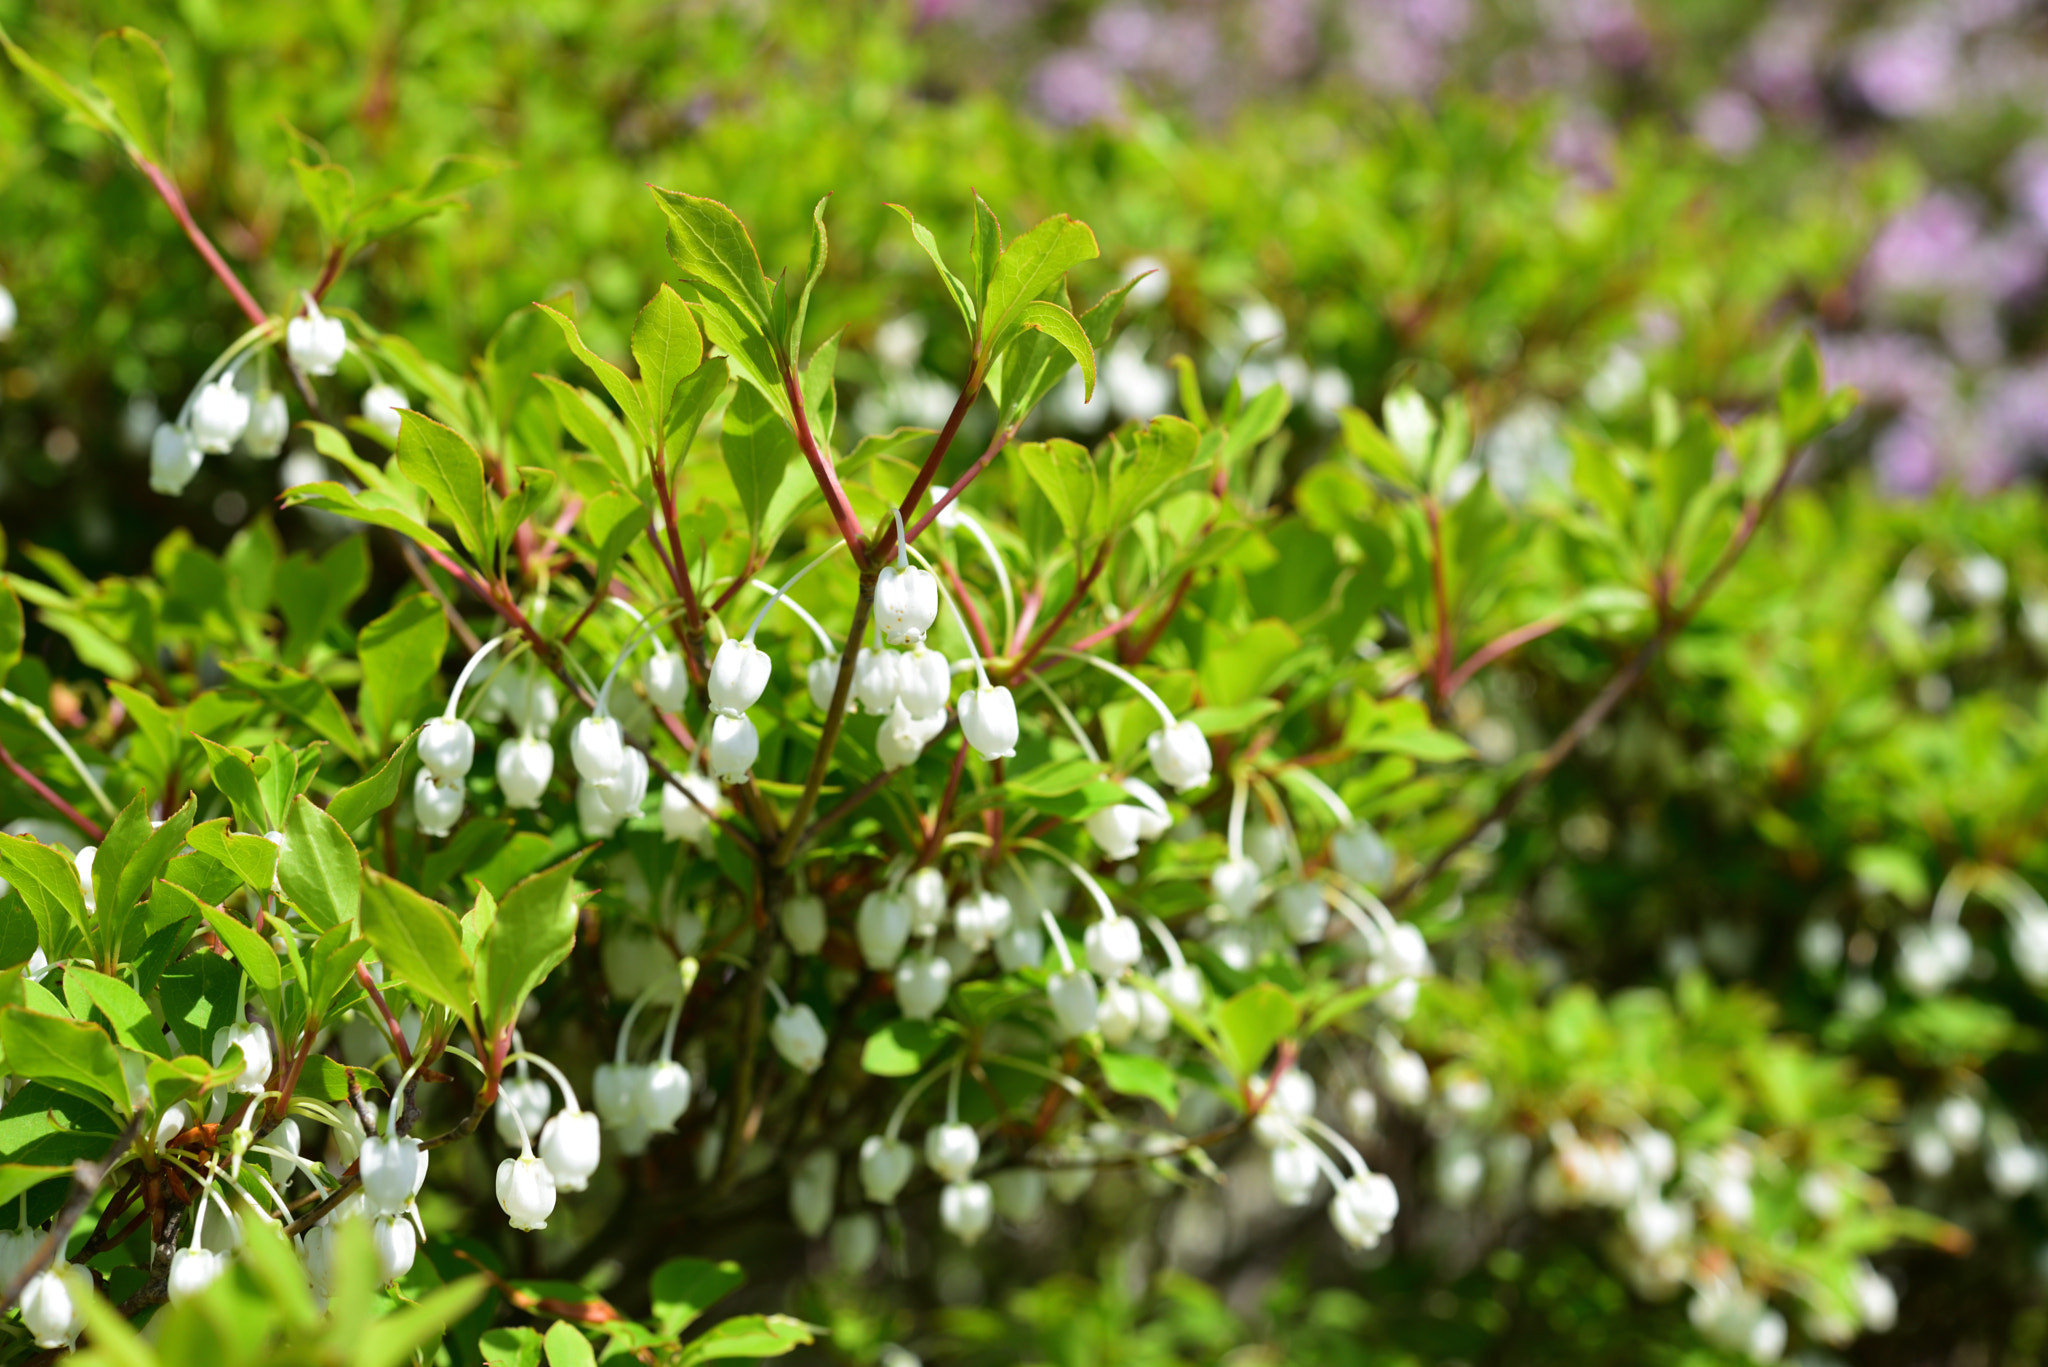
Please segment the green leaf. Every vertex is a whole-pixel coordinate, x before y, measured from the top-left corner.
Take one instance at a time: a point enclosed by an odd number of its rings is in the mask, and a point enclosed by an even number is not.
[[[1193,467],[1201,436],[1188,421],[1170,415],[1157,418],[1136,435],[1129,457],[1116,459],[1109,478],[1109,526],[1122,529],[1168,485]]]
[[[634,473],[629,467],[628,459],[631,443],[617,419],[596,395],[546,373],[535,376],[554,398],[558,416],[571,435],[596,457],[619,483],[634,483]]]
[[[742,1269],[734,1262],[713,1262],[694,1258],[680,1257],[667,1260],[658,1266],[650,1280],[650,1294],[654,1324],[664,1338],[675,1338],[713,1304],[741,1285],[745,1279]]]
[[[1035,300],[1023,306],[1020,316],[1019,327],[1043,331],[1068,351],[1080,366],[1084,377],[1084,399],[1091,399],[1096,380],[1096,364],[1094,350],[1081,324],[1069,310],[1049,301]]]
[[[997,262],[982,311],[981,338],[991,354],[999,353],[1010,332],[1021,325],[1024,306],[1039,298],[1073,266],[1099,255],[1096,238],[1087,225],[1062,214],[1045,220],[1009,244]]]
[[[452,555],[454,548],[444,537],[402,510],[370,502],[336,482],[319,481],[293,487],[282,495],[282,507],[307,507],[396,531],[419,544]]]
[[[1257,394],[1229,422],[1225,438],[1216,457],[1225,468],[1233,467],[1277,430],[1289,411],[1291,401],[1285,387],[1274,383]]]
[[[323,932],[356,923],[359,913],[361,893],[361,862],[359,853],[339,820],[301,794],[291,802],[283,829],[286,840],[276,865],[276,881],[286,899],[317,929]]]
[[[170,68],[157,41],[137,28],[121,27],[103,35],[94,45],[91,60],[92,83],[105,97],[123,134],[143,159],[160,167],[165,164],[170,127]]]
[[[313,212],[320,226],[323,242],[332,244],[341,240],[354,207],[355,191],[352,174],[344,167],[330,163],[310,163],[295,158],[290,161],[299,190]]]
[[[1179,1102],[1178,1076],[1170,1065],[1156,1058],[1105,1051],[1099,1059],[1106,1085],[1117,1094],[1152,1099],[1171,1117],[1177,1110]]]
[[[584,507],[583,522],[598,552],[593,568],[594,581],[600,590],[610,582],[618,562],[634,542],[643,535],[651,520],[651,509],[626,491],[615,489],[590,500]]]
[[[769,287],[756,249],[742,222],[728,207],[716,200],[658,188],[653,189],[670,223],[669,248],[673,259],[686,276],[721,295],[750,323],[752,331],[765,337],[769,324]]]
[[[429,999],[443,1004],[461,1018],[472,1019],[475,1002],[475,969],[462,949],[458,921],[446,907],[420,895],[407,886],[374,870],[365,870],[361,915],[363,932],[389,971]]]
[[[1067,536],[1078,542],[1086,533],[1096,493],[1097,479],[1092,460],[1086,449],[1070,441],[1055,439],[1044,443],[1027,443],[1015,448],[1014,456],[1046,497]]]
[[[136,990],[125,982],[73,963],[65,969],[63,987],[73,1015],[83,1022],[94,1008],[104,1017],[121,1044],[140,1052],[164,1056],[166,1048],[161,1029],[155,1025],[149,1006]],[[74,999],[74,994],[83,998],[84,1011]]]
[[[865,1042],[861,1058],[863,1070],[875,1076],[898,1077],[915,1075],[942,1049],[951,1035],[951,1030],[935,1022],[899,1019],[886,1024]]]
[[[1271,982],[1256,983],[1219,1004],[1216,1009],[1216,1029],[1225,1051],[1224,1063],[1240,1081],[1257,1071],[1276,1044],[1299,1027],[1299,1010],[1290,994]]]
[[[24,618],[20,602],[12,590],[0,582],[0,684],[4,684],[8,675],[23,656]]]
[[[980,315],[976,297],[985,297],[985,291],[972,292],[945,264],[935,238],[928,229],[919,224],[910,210],[901,205],[892,203],[886,206],[893,209],[909,224],[914,239],[936,267],[947,290],[962,315],[970,340],[978,340],[977,321]]]
[[[721,436],[721,451],[746,516],[751,536],[758,539],[766,510],[797,452],[794,434],[784,419],[753,386],[743,385],[736,390],[726,411]]]
[[[83,902],[83,890],[72,857],[63,848],[42,844],[30,837],[0,834],[0,877],[5,877],[26,903],[36,924],[43,949],[52,960],[69,956],[88,932],[89,925]]]
[[[237,918],[214,907],[201,911],[207,925],[241,966],[255,988],[267,998],[274,996],[281,988],[282,976],[280,963],[270,943]]]
[[[114,112],[98,92],[81,90],[32,57],[15,43],[4,31],[0,29],[0,41],[14,65],[64,107],[69,115],[83,125],[99,133],[114,134]]]
[[[358,654],[364,670],[357,711],[366,735],[373,745],[381,744],[394,725],[418,719],[419,696],[431,678],[437,675],[449,635],[446,617],[438,601],[421,592],[403,599],[389,611],[365,625],[358,637]]]
[[[803,370],[801,388],[814,438],[821,448],[829,449],[836,422],[837,404],[834,376],[839,348],[840,334],[835,333],[818,347]]]
[[[407,756],[411,753],[416,730],[401,741],[377,768],[361,780],[337,793],[328,803],[327,812],[344,831],[354,831],[371,817],[390,805],[399,793]]]
[[[477,962],[476,979],[487,1034],[515,1022],[525,999],[573,949],[578,915],[572,892],[572,876],[590,850],[586,849],[514,885],[499,901],[494,924],[485,936]]]
[[[210,776],[216,788],[228,801],[238,824],[251,831],[267,831],[274,826],[254,771],[255,757],[242,748],[223,745],[201,735],[199,741],[209,760]]]
[[[631,350],[639,370],[654,430],[666,430],[678,381],[699,368],[703,357],[703,340],[695,318],[675,290],[664,282],[637,318],[631,337]]]
[[[619,407],[630,430],[651,441],[647,404],[638,384],[624,373],[618,366],[598,355],[583,342],[574,320],[565,313],[538,301],[534,306],[552,318],[560,328],[570,349],[597,378]]]
[[[426,492],[433,503],[455,528],[458,537],[479,565],[488,565],[491,559],[493,522],[487,497],[482,459],[467,439],[453,429],[408,409],[401,411],[401,428],[396,447],[396,463],[403,474]]]
[[[479,1346],[483,1361],[489,1367],[541,1367],[543,1344],[540,1332],[529,1326],[493,1328],[482,1335]]]
[[[66,1179],[67,1188],[74,1168],[69,1164],[60,1165],[8,1163],[0,1166],[0,1206],[13,1206],[22,1195],[45,1182],[60,1178]]]
[[[116,1116],[127,1117],[133,1108],[117,1052],[111,1039],[101,1027],[39,1014],[20,1007],[0,1008],[0,1050],[4,1050],[8,1071],[98,1104],[104,1103]]]
[[[547,1331],[543,1340],[548,1367],[594,1367],[595,1355],[588,1339],[569,1322],[557,1320]]]
[[[999,218],[976,191],[972,196],[973,226],[970,247],[970,260],[973,277],[973,297],[978,308],[985,307],[993,284],[997,267],[1003,253],[1002,231]]]
[[[236,683],[309,727],[319,736],[333,743],[343,754],[361,764],[365,749],[338,700],[326,685],[304,673],[267,661],[248,660],[224,662],[223,671]]]
[[[815,1326],[785,1315],[746,1315],[723,1321],[686,1346],[674,1360],[677,1367],[690,1367],[694,1364],[719,1359],[760,1359],[781,1356],[814,1342]]]
[[[831,198],[828,193],[814,205],[812,242],[806,274],[784,347],[787,354],[794,356],[801,354],[801,343],[811,295],[824,270],[828,254],[828,239],[824,223],[824,211]]]

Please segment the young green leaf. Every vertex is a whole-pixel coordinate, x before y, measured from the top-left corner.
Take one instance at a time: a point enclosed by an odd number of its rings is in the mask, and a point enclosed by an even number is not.
[[[802,338],[811,295],[825,268],[828,252],[828,239],[824,223],[824,211],[830,199],[829,193],[814,205],[812,242],[806,274],[784,344],[784,352],[793,357],[801,355]]]
[[[651,440],[647,402],[638,383],[626,375],[618,366],[598,355],[583,342],[574,320],[565,313],[538,301],[534,306],[552,318],[560,328],[570,349],[597,378],[619,407],[628,427],[636,436]]]
[[[450,910],[371,868],[365,872],[361,909],[363,932],[388,970],[426,997],[445,1006],[462,1019],[472,1019],[475,1002],[475,970],[462,948],[458,923]]]
[[[494,923],[483,939],[476,973],[486,1031],[493,1031],[514,1023],[526,998],[569,953],[574,944],[578,910],[572,894],[572,876],[588,853],[587,849],[514,885],[498,903]]]
[[[370,744],[379,746],[394,726],[421,719],[423,689],[438,672],[449,634],[446,617],[437,601],[422,592],[402,599],[389,611],[365,625],[357,638],[358,654],[363,666],[363,679],[358,699],[358,715]]]
[[[726,410],[721,438],[722,453],[748,522],[750,534],[758,538],[765,512],[797,450],[792,428],[753,386],[743,385],[736,390]]]
[[[277,863],[276,880],[286,899],[299,909],[309,923],[322,932],[354,924],[359,913],[361,890],[361,858],[341,823],[328,811],[323,811],[303,795],[293,798],[283,828],[285,843]]]
[[[631,336],[631,350],[639,369],[652,431],[667,429],[679,381],[699,368],[703,358],[703,339],[694,316],[673,288],[664,282],[637,318]]]
[[[91,61],[92,82],[106,99],[124,136],[142,159],[159,166],[165,165],[170,127],[170,68],[157,41],[137,28],[122,27],[102,35],[94,45]]]
[[[651,1277],[649,1287],[654,1323],[664,1338],[674,1339],[712,1305],[743,1284],[745,1277],[739,1265],[731,1261],[717,1262],[679,1256],[660,1263]]]
[[[1080,323],[1069,310],[1047,301],[1035,300],[1023,306],[1020,316],[1020,328],[1041,330],[1055,340],[1071,354],[1082,370],[1084,382],[1084,400],[1092,400],[1096,379],[1096,363],[1094,349]]]
[[[113,1041],[101,1027],[41,1014],[19,1007],[0,1008],[0,1050],[4,1050],[9,1072],[107,1108],[113,1114],[122,1118],[132,1113],[133,1103]]]
[[[409,409],[401,410],[401,428],[396,447],[396,462],[401,472],[422,489],[455,528],[459,539],[479,565],[491,562],[493,528],[481,457],[467,439],[455,430]]]
[[[978,341],[981,335],[977,329],[980,312],[977,299],[986,292],[972,291],[945,265],[936,240],[930,231],[917,222],[910,210],[901,205],[892,203],[887,206],[893,209],[909,224],[914,239],[938,270],[942,281],[961,314],[971,341]]]
[[[1078,542],[1087,531],[1098,485],[1092,458],[1085,448],[1062,438],[1042,443],[1027,443],[1016,448],[1015,457],[1046,497],[1068,538]]]
[[[751,326],[751,331],[765,336],[769,326],[770,304],[768,283],[756,249],[743,224],[732,210],[716,200],[658,188],[653,189],[670,224],[669,247],[673,259],[686,276],[722,296]]]
[[[1014,329],[1021,326],[1024,306],[1038,299],[1073,266],[1100,254],[1095,237],[1087,225],[1062,214],[1045,220],[1014,241],[1004,250],[996,265],[982,312],[981,337],[988,354],[999,354]]]

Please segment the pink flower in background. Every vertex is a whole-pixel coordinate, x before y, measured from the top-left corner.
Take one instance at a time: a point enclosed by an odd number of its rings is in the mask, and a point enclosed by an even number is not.
[[[1953,32],[1943,23],[1927,20],[1869,34],[1854,45],[1849,54],[1849,76],[1862,97],[1878,112],[1893,118],[1910,118],[1936,112],[1954,99],[1957,57]]]
[[[1871,288],[1882,294],[1940,293],[1968,284],[1980,236],[1978,210],[1958,196],[1938,190],[1892,219],[1879,235],[1864,265]]]
[[[1091,52],[1070,49],[1053,54],[1040,64],[1031,81],[1032,99],[1046,119],[1055,125],[1072,126],[1115,119],[1122,111],[1121,85],[1115,73]]]
[[[1755,102],[1739,90],[1724,88],[1709,95],[1694,112],[1693,131],[1700,141],[1724,159],[1735,160],[1746,154],[1756,145],[1764,130],[1763,118]]]
[[[1924,496],[1934,491],[1943,473],[1937,437],[1931,423],[1916,416],[1892,424],[1878,439],[1873,447],[1872,460],[1880,486],[1889,493],[1912,497]]]

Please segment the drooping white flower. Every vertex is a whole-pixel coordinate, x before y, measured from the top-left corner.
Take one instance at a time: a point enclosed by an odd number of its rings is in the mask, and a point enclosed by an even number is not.
[[[639,1115],[657,1132],[668,1132],[689,1109],[693,1089],[691,1074],[682,1063],[666,1059],[649,1066],[638,1080],[635,1102]]]
[[[925,746],[924,730],[910,714],[899,697],[877,731],[876,752],[885,771],[895,772],[915,762],[921,755]]]
[[[859,1178],[864,1192],[869,1200],[877,1204],[892,1204],[911,1176],[916,1162],[916,1151],[908,1144],[880,1135],[870,1135],[862,1143],[859,1153]]]
[[[900,958],[909,935],[911,911],[908,901],[897,893],[878,889],[864,897],[856,917],[855,934],[864,960],[872,970],[891,970]]]
[[[1269,1148],[1294,1142],[1297,1130],[1316,1111],[1317,1091],[1313,1078],[1296,1066],[1279,1075],[1259,1113],[1252,1122],[1254,1137]],[[1258,1092],[1263,1084],[1254,1079],[1254,1094]]]
[[[1074,1039],[1095,1029],[1099,1012],[1099,995],[1095,978],[1087,972],[1055,973],[1047,981],[1048,996],[1061,1036]]]
[[[541,1133],[539,1143],[540,1155],[554,1178],[558,1191],[579,1192],[586,1189],[589,1177],[597,1170],[601,1157],[601,1129],[599,1117],[591,1112],[566,1107],[548,1120]]]
[[[379,1282],[388,1284],[403,1278],[411,1269],[417,1253],[417,1238],[413,1224],[404,1214],[378,1217],[372,1224],[372,1242],[379,1268]]]
[[[886,715],[897,701],[901,687],[900,663],[902,658],[899,652],[878,648],[862,648],[857,657],[852,688],[853,697],[862,710],[874,715]],[[829,706],[829,694],[825,706]]]
[[[580,720],[572,731],[570,746],[571,758],[578,774],[583,780],[593,783],[608,783],[617,777],[623,768],[625,748],[622,731],[615,718],[594,715]]]
[[[993,1196],[989,1183],[978,1181],[962,1181],[948,1184],[940,1193],[941,1226],[970,1247],[981,1238],[991,1226],[993,1214]]]
[[[0,342],[11,340],[18,322],[18,306],[15,297],[5,286],[0,286]]]
[[[829,711],[836,688],[840,662],[836,657],[824,656],[810,662],[806,669],[806,680],[807,690],[815,708],[821,713]]]
[[[414,815],[420,830],[429,837],[446,837],[464,810],[465,790],[461,783],[444,783],[423,767],[416,776],[414,787]]]
[[[784,900],[780,909],[779,920],[784,937],[797,953],[807,955],[817,953],[827,937],[827,921],[825,903],[813,894],[801,894]]]
[[[513,1075],[503,1078],[493,1110],[494,1129],[500,1141],[510,1147],[518,1147],[535,1139],[548,1119],[552,1104],[552,1097],[547,1082],[536,1076],[521,1077]]]
[[[273,1067],[273,1055],[269,1032],[263,1027],[252,1022],[225,1028],[215,1038],[213,1044],[213,1062],[218,1066],[232,1048],[241,1048],[242,1069],[228,1084],[229,1091],[244,1095],[260,1095],[264,1090]]]
[[[790,1183],[789,1202],[792,1219],[806,1237],[817,1238],[831,1221],[838,1175],[838,1154],[832,1148],[819,1148],[805,1155],[797,1164]]]
[[[346,351],[348,334],[342,321],[325,315],[309,299],[307,316],[291,318],[286,327],[287,351],[292,363],[311,376],[329,376],[335,373]]]
[[[150,487],[157,493],[174,497],[182,493],[203,463],[203,453],[188,430],[169,423],[161,423],[152,437]]]
[[[913,935],[928,936],[936,933],[945,923],[947,908],[947,889],[944,875],[937,868],[925,867],[914,871],[904,881],[901,890],[911,909],[910,929]]]
[[[1261,874],[1258,865],[1249,858],[1225,859],[1211,874],[1211,891],[1216,903],[1232,919],[1244,919],[1260,899]]]
[[[215,1282],[227,1268],[227,1255],[196,1247],[180,1248],[173,1253],[168,1270],[166,1290],[172,1305],[182,1305],[202,1293]]]
[[[386,1216],[402,1213],[423,1179],[427,1158],[419,1141],[408,1136],[376,1137],[365,1139],[357,1160],[362,1192],[372,1213]]]
[[[361,401],[361,412],[364,419],[373,427],[394,439],[398,437],[402,424],[401,410],[410,407],[410,399],[403,390],[390,384],[381,383],[373,385],[365,391]]]
[[[1281,1205],[1296,1208],[1307,1206],[1315,1197],[1321,1178],[1321,1168],[1317,1153],[1312,1144],[1305,1140],[1291,1139],[1272,1149],[1269,1160],[1269,1173],[1275,1196]]]
[[[1020,733],[1014,697],[1008,688],[984,683],[963,691],[956,706],[963,734],[974,749],[986,759],[1014,757],[1016,744]]]
[[[1382,1061],[1382,1075],[1387,1095],[1398,1103],[1411,1108],[1420,1107],[1428,1098],[1432,1087],[1428,1065],[1419,1054],[1397,1045],[1387,1051]]]
[[[496,760],[496,776],[508,808],[527,809],[537,807],[552,777],[555,756],[547,740],[532,736],[521,736],[500,744]]]
[[[874,613],[885,640],[891,645],[900,646],[920,644],[938,617],[938,581],[931,572],[915,566],[900,568],[890,565],[881,571],[874,588]]]
[[[742,716],[736,718],[719,715],[712,718],[707,757],[707,763],[713,775],[721,782],[731,784],[743,783],[748,779],[751,767],[758,757],[760,745],[759,734],[750,718]]]
[[[1118,915],[1097,920],[1088,926],[1084,938],[1089,965],[1096,974],[1106,980],[1119,978],[1136,964],[1142,955],[1142,938],[1136,922],[1128,917]]]
[[[623,820],[638,814],[644,804],[649,778],[649,767],[645,754],[636,748],[628,748],[623,751],[620,773],[611,782],[588,785],[597,791],[605,807],[615,817]]]
[[[475,739],[469,723],[457,717],[443,716],[432,719],[420,729],[415,746],[422,764],[444,784],[458,784],[470,771],[473,761]]]
[[[1321,885],[1309,881],[1287,884],[1276,894],[1275,901],[1281,923],[1291,940],[1298,945],[1313,944],[1322,940],[1326,932],[1330,914],[1328,901]]]
[[[999,967],[1005,972],[1014,972],[1027,967],[1036,967],[1043,961],[1045,950],[1044,932],[1035,921],[1025,921],[1010,928],[994,939],[994,950]]]
[[[1973,951],[1970,935],[1963,927],[1953,922],[1941,922],[1920,926],[1909,926],[1899,932],[1896,971],[1902,984],[1916,996],[1934,996],[1946,990],[1963,976],[1969,966]]]
[[[954,932],[965,946],[976,953],[982,952],[998,937],[1004,934],[1012,924],[1013,908],[1008,898],[994,891],[978,891],[961,900],[953,909]]]
[[[760,699],[772,674],[772,658],[749,639],[728,638],[720,644],[711,664],[706,688],[712,710],[721,716],[736,719]]]
[[[1034,1221],[1042,1212],[1046,1196],[1046,1174],[1039,1169],[1031,1167],[1013,1167],[995,1174],[988,1180],[993,1192],[996,1211],[1006,1219],[1020,1224]]]
[[[796,1004],[777,1014],[770,1031],[772,1046],[792,1066],[807,1074],[814,1072],[822,1065],[826,1044],[825,1033],[813,1010],[807,1004]]]
[[[24,1326],[39,1346],[48,1349],[71,1348],[84,1326],[84,1308],[92,1293],[91,1275],[75,1265],[60,1264],[35,1275],[24,1288],[18,1303]]]
[[[951,692],[951,676],[949,662],[941,652],[918,645],[898,657],[898,701],[913,718],[926,719],[943,714]]]
[[[544,1161],[535,1157],[530,1148],[517,1156],[503,1159],[497,1169],[495,1184],[497,1199],[514,1229],[525,1231],[544,1229],[557,1200],[557,1184],[551,1171]]]
[[[596,841],[609,839],[623,822],[623,814],[614,811],[606,799],[606,785],[587,782],[578,785],[576,793],[577,823],[586,839]]]
[[[1391,1180],[1377,1172],[1349,1179],[1339,1187],[1331,1204],[1331,1216],[1333,1224],[1342,1238],[1355,1249],[1371,1249],[1390,1231],[1399,1211],[1399,1198]]]
[[[926,953],[910,957],[900,963],[895,972],[895,983],[898,1006],[906,1018],[916,1020],[930,1020],[944,1004],[952,981],[952,966],[945,958]]]
[[[683,775],[677,783],[664,784],[660,807],[660,817],[665,839],[696,844],[709,833],[713,814],[721,810],[723,799],[717,783],[706,775],[691,772]]]
[[[838,1271],[847,1276],[860,1276],[872,1265],[880,1250],[882,1227],[871,1212],[855,1211],[840,1217],[831,1224],[829,1243],[833,1260]]]
[[[1143,810],[1134,804],[1120,804],[1092,812],[1084,821],[1085,829],[1106,858],[1119,861],[1130,859],[1137,854],[1144,821]]]
[[[1374,828],[1362,821],[1356,821],[1339,831],[1331,840],[1331,855],[1339,870],[1346,876],[1372,890],[1380,889],[1392,875],[1393,854]]]
[[[1164,970],[1156,980],[1161,991],[1172,1003],[1191,1013],[1199,1012],[1203,1004],[1204,982],[1200,969],[1184,964]]]
[[[955,1121],[935,1126],[927,1132],[925,1140],[925,1158],[928,1165],[946,1182],[961,1182],[971,1176],[980,1155],[979,1136],[971,1125]]]
[[[231,378],[223,377],[202,387],[194,397],[188,411],[188,428],[199,449],[208,454],[225,454],[240,439],[249,422],[251,407],[249,397],[236,388]]]
[[[265,390],[254,399],[248,421],[242,435],[244,449],[251,457],[270,460],[278,455],[290,430],[289,413],[284,395],[274,390]]]
[[[644,670],[643,681],[650,703],[663,711],[674,713],[682,710],[688,695],[689,678],[682,656],[662,650],[649,660]]]
[[[1155,769],[1163,780],[1177,791],[1186,792],[1207,783],[1212,773],[1213,758],[1208,741],[1193,722],[1181,720],[1154,732],[1147,739],[1148,754]]]
[[[1097,1012],[1096,1023],[1106,1042],[1115,1048],[1127,1044],[1139,1031],[1143,1015],[1140,992],[1136,988],[1112,981],[1102,990]]]

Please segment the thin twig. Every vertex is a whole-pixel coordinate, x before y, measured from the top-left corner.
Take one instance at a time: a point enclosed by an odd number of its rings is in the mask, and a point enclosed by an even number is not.
[[[71,1231],[92,1203],[105,1180],[136,1142],[149,1115],[146,1110],[139,1108],[103,1158],[97,1162],[78,1161],[74,1164],[72,1192],[43,1239],[6,1287],[4,1296],[0,1296],[0,1315],[15,1307],[28,1283],[62,1256]]]
[[[976,460],[947,490],[944,496],[935,501],[932,508],[910,525],[906,533],[907,539],[913,542],[935,521],[986,468],[1016,434],[1017,426],[1012,424],[997,429],[984,451]]]
[[[772,862],[779,867],[788,866],[804,836],[805,825],[818,799],[848,709],[855,666],[872,609],[876,578],[875,572],[864,570],[860,573],[858,594],[831,701],[801,797],[791,813]]]
[[[794,430],[798,444],[821,490],[838,529],[845,540],[856,565],[863,568],[868,564],[861,527],[829,458],[820,448],[811,429],[803,397],[793,369],[784,368],[783,387],[791,407]]]
[[[53,790],[39,777],[25,767],[4,745],[0,743],[0,760],[17,778],[48,803],[96,844],[104,838],[104,830]]]
[[[481,640],[462,618],[438,583],[427,570],[410,540],[394,530],[392,534],[398,545],[409,570],[422,587],[439,602],[449,626],[470,653],[474,653],[481,648]]]
[[[900,514],[907,520],[931,485],[967,413],[971,409],[979,391],[978,367],[975,367],[954,405],[900,505]],[[889,519],[878,535],[873,563],[882,565],[896,549],[896,520]],[[916,532],[906,532],[906,540],[914,540]]]

